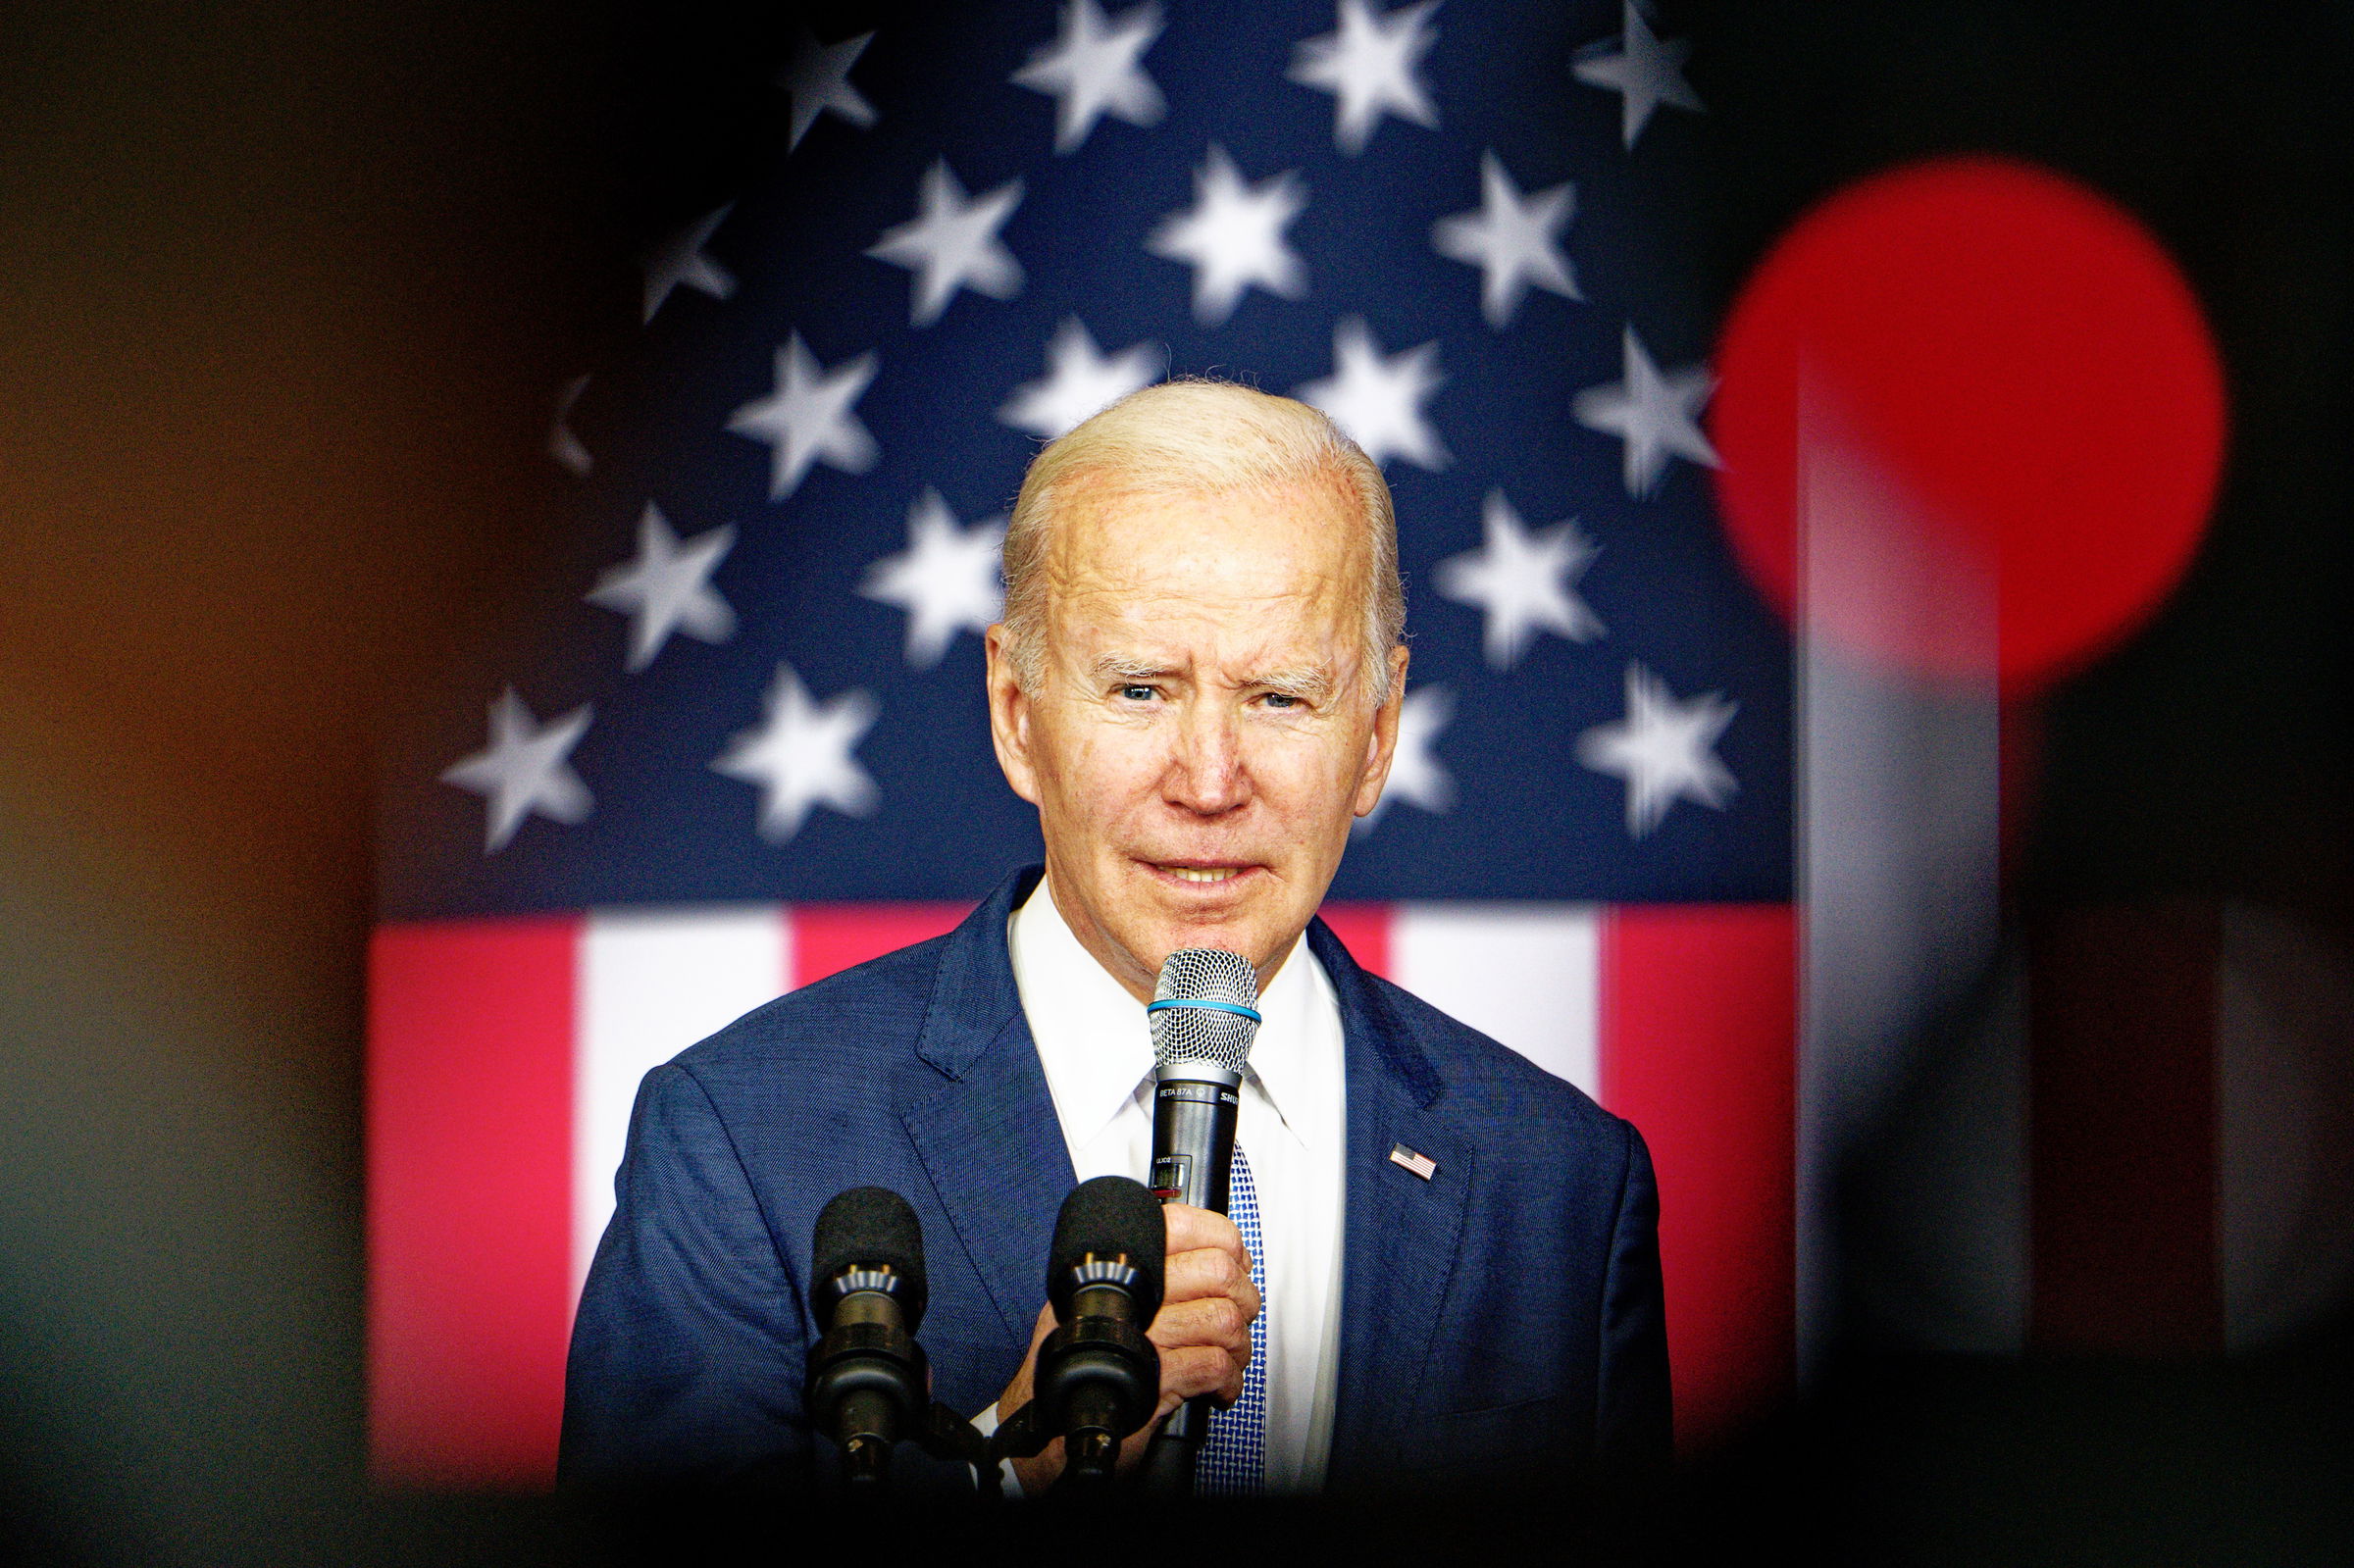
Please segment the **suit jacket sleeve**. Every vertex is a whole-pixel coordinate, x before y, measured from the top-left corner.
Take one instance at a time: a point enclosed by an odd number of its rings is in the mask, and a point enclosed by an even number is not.
[[[1671,1457],[1671,1400],[1658,1236],[1659,1200],[1652,1162],[1641,1134],[1624,1123],[1628,1145],[1605,1282],[1598,1379],[1597,1446],[1605,1480],[1634,1499],[1652,1496],[1664,1485]]]
[[[791,1484],[806,1476],[809,1446],[801,1409],[808,1328],[800,1290],[773,1238],[726,1127],[693,1073],[674,1063],[650,1072],[640,1087],[616,1186],[617,1209],[599,1244],[578,1312],[569,1355],[559,1474],[566,1485],[614,1486],[690,1482],[740,1485]]]

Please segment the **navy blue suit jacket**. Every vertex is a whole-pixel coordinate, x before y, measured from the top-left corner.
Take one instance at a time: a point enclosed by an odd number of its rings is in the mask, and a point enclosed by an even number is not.
[[[1038,880],[1036,868],[1010,879],[957,930],[783,996],[649,1073],[640,1089],[617,1188],[618,1207],[590,1268],[570,1349],[561,1468],[570,1483],[802,1482],[832,1463],[832,1445],[805,1426],[800,1392],[813,1327],[805,1293],[816,1213],[839,1190],[874,1183],[904,1193],[923,1221],[932,1301],[921,1331],[940,1398],[964,1415],[989,1407],[1020,1366],[1042,1302],[1045,1259],[1058,1206],[1076,1181],[1010,968],[1005,922]],[[1320,921],[1306,935],[1336,992],[1346,1039],[1346,1210],[1337,1405],[1327,1487],[1450,1486],[1516,1475],[1551,1486],[1587,1478],[1646,1484],[1665,1466],[1670,1419],[1652,1168],[1640,1135],[1572,1087],[1358,966]],[[1389,1159],[1400,1143],[1437,1162],[1427,1181]],[[900,1471],[927,1463],[903,1445]]]

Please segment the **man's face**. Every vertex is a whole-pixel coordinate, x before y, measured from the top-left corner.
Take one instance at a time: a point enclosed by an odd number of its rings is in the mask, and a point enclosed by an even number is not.
[[[1318,906],[1345,849],[1351,821],[1375,805],[1394,751],[1407,652],[1395,649],[1391,697],[1377,708],[1370,699],[1379,672],[1361,667],[1363,526],[1336,483],[1311,481],[1271,493],[1151,497],[1082,491],[1055,521],[1046,558],[1042,672],[1035,691],[1017,686],[1000,626],[987,637],[993,732],[998,758],[1014,790],[1040,808],[1050,886],[1073,934],[1135,996],[1149,998],[1167,953],[1189,946],[1240,952],[1269,981]]]

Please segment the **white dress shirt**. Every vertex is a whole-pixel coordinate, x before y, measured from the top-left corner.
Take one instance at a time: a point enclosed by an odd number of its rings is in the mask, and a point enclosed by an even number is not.
[[[1266,1355],[1265,1487],[1271,1494],[1319,1491],[1327,1470],[1338,1371],[1345,1150],[1344,1045],[1338,1004],[1328,979],[1302,939],[1259,999],[1263,1020],[1251,1052],[1239,1110],[1237,1142],[1249,1159],[1260,1215]],[[1008,939],[1018,990],[1078,1180],[1113,1173],[1147,1181],[1151,1164],[1152,1055],[1145,1009],[1076,940],[1044,883],[1008,921]]]

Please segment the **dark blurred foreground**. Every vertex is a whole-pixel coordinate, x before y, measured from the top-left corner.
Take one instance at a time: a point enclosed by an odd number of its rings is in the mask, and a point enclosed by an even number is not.
[[[192,1561],[344,1561],[357,1564],[810,1560],[824,1553],[981,1562],[1120,1562],[1371,1560],[1414,1564],[1604,1561],[1719,1562],[1787,1556],[1823,1563],[2341,1563],[2354,1551],[2354,1503],[2342,1482],[2354,1469],[2354,1356],[2344,1336],[2242,1364],[2163,1368],[2100,1360],[2031,1365],[1882,1358],[1842,1365],[1817,1399],[1686,1469],[1668,1505],[1637,1528],[1594,1519],[1553,1497],[1362,1501],[1348,1507],[1267,1503],[1161,1513],[1130,1503],[1106,1513],[1046,1505],[940,1513],[904,1504],[870,1513],[839,1502],[779,1506],[667,1502],[615,1508],[552,1499],[378,1497],[310,1512],[289,1530],[253,1518],[197,1545]],[[30,1561],[111,1560],[87,1527],[30,1517],[15,1543]]]
[[[784,100],[768,84],[794,19],[658,7],[437,4],[49,7],[0,35],[0,1543],[29,1561],[111,1563],[593,1559],[616,1538],[559,1502],[375,1497],[362,1485],[360,1051],[371,864],[372,737],[431,692],[539,581],[563,527],[561,476],[543,455],[553,392],[636,322],[636,252],[780,141]],[[2049,903],[2175,896],[2261,899],[2340,930],[2354,888],[2348,662],[2354,384],[2354,17],[2346,7],[1726,4],[1670,9],[1718,141],[1710,260],[1726,290],[1803,204],[1848,178],[1913,155],[1992,149],[2047,162],[2125,201],[2175,250],[2210,312],[2231,378],[2234,439],[2214,535],[2175,604],[2147,634],[2055,697],[2023,885]],[[1780,1546],[1842,1560],[2290,1563],[2354,1558],[2354,1340],[2341,1325],[2242,1359],[1832,1355],[1808,1402],[1690,1468],[1653,1550],[1720,1560]],[[1543,1505],[1270,1513],[1270,1541],[1411,1562],[1559,1555],[1577,1526]],[[1071,1552],[1070,1524],[1023,1517],[948,1546],[961,1554]],[[769,1528],[775,1556],[812,1544],[805,1519]],[[1121,1555],[1177,1556],[1185,1535],[1165,1528]],[[827,37],[872,24],[869,8],[812,19]]]

